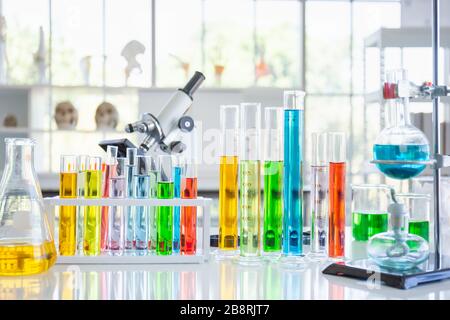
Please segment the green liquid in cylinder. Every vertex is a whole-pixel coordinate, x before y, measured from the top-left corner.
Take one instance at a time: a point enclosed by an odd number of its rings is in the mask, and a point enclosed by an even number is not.
[[[423,238],[428,241],[429,241],[429,221],[423,220],[419,221],[411,220],[409,222],[409,233],[417,235]]]
[[[371,237],[379,233],[386,232],[388,229],[388,213],[373,213],[353,212],[352,219],[352,230],[353,238],[357,241],[367,241]]]
[[[264,161],[264,220],[263,243],[264,252],[281,252],[282,228],[282,185],[283,161]]]
[[[169,206],[159,206],[157,214],[157,240],[156,253],[159,255],[172,255],[173,228],[173,207]],[[174,182],[157,182],[157,199],[172,199],[174,196]]]
[[[255,160],[246,160],[240,162],[239,170],[240,172],[240,228],[240,256],[258,256],[260,253],[259,244],[260,240],[260,204],[261,200],[260,191],[260,162]]]

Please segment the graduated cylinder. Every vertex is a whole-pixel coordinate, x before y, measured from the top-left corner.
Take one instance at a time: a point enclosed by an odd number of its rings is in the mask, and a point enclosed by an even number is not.
[[[284,94],[284,187],[284,207],[283,230],[283,255],[294,256],[302,255],[302,190],[303,185],[301,171],[303,159],[302,153],[303,149],[304,121],[304,97],[305,93],[301,91],[285,91]]]
[[[241,139],[240,146],[240,163],[239,161],[240,183],[240,255],[245,257],[260,256],[260,237],[261,199],[260,190],[261,186],[260,157],[260,143],[261,105],[258,103],[241,103],[241,116],[242,122],[240,135]]]
[[[281,252],[282,244],[282,211],[283,207],[282,202],[283,166],[283,109],[279,107],[271,107],[265,108],[264,153],[264,166],[263,170],[264,180],[264,218],[263,241],[263,249],[265,253],[277,253]]]
[[[238,244],[238,147],[239,125],[239,106],[235,105],[222,105],[220,108],[220,120],[221,134],[222,154],[220,158],[220,177],[219,200],[219,249],[222,251],[232,251],[237,250]]]

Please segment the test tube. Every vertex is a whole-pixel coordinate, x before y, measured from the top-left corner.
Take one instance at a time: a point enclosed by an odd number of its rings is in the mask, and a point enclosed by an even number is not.
[[[86,171],[88,163],[89,155],[78,155],[77,158],[77,196],[80,198],[84,198],[85,194],[85,189]],[[83,239],[84,229],[83,227],[85,206],[77,206],[77,251],[82,254],[83,248]]]
[[[333,132],[329,134],[329,230],[328,253],[329,257],[339,259],[344,258],[345,254],[345,200],[346,189],[346,140],[345,133],[341,132]]]
[[[159,206],[157,214],[157,244],[156,251],[157,255],[172,255],[173,228],[173,206]],[[159,158],[159,168],[157,188],[157,195],[158,199],[172,199],[174,195],[173,167],[172,158],[170,155],[161,155]]]
[[[135,198],[134,190],[135,186],[134,177],[136,173],[137,159],[137,148],[127,148],[126,163],[126,188],[127,192],[126,196],[129,198]],[[125,249],[130,250],[135,249],[135,229],[134,231],[135,223],[134,215],[135,213],[135,206],[128,206],[126,209],[126,215],[125,222],[126,226],[125,231]]]
[[[111,206],[109,209],[109,220],[108,243],[107,247],[111,255],[122,255],[123,253],[125,242],[125,221],[124,206]],[[127,193],[126,186],[126,158],[117,158],[116,164],[110,173],[110,190],[109,192],[110,198],[125,198]]]
[[[157,243],[157,207],[153,206],[148,207],[149,213],[149,248],[151,252],[155,252]],[[149,198],[153,199],[157,199],[157,191],[158,169],[158,158],[152,158],[154,161],[151,162],[151,166],[149,172],[150,181],[149,179],[150,188],[149,193]]]
[[[311,214],[311,234],[309,258],[320,259],[326,258],[327,254],[328,232],[328,176],[327,145],[327,133],[321,133],[313,132],[311,138],[312,151],[311,174],[311,190],[310,194]]]
[[[263,243],[263,249],[265,254],[277,254],[281,252],[282,244],[282,216],[283,212],[282,201],[283,165],[283,108],[276,107],[265,108],[265,128],[264,133],[265,137],[264,147],[264,167],[263,171],[264,177],[264,220]]]
[[[181,209],[181,246],[180,250],[182,255],[194,255],[196,252],[196,236],[197,206],[183,206]],[[187,161],[184,167],[184,171],[181,184],[181,199],[197,199],[197,166],[193,158],[189,161]]]
[[[104,174],[103,172],[102,197],[107,199],[109,196],[111,177],[111,172],[115,170],[117,154],[118,152],[118,147],[114,146],[107,146],[107,152],[106,150],[107,155],[105,161]],[[108,213],[109,207],[107,206],[103,206],[101,216],[101,249],[102,251],[106,250],[107,246],[108,235],[109,221]]]
[[[260,143],[261,107],[260,103],[241,103],[241,116],[242,122],[240,136],[241,137],[239,170],[240,176],[240,252],[241,258],[248,258],[240,260],[252,260],[260,255],[260,229],[261,207],[261,198],[260,189],[261,185],[260,158]]]
[[[221,256],[233,255],[237,249],[238,243],[238,153],[239,121],[239,106],[235,105],[222,105],[220,108],[220,119],[221,135],[222,153],[220,159],[220,177],[219,200],[219,248]]]
[[[59,254],[65,256],[73,256],[76,252],[76,206],[61,206],[59,212]],[[77,173],[76,156],[70,155],[62,155],[60,161],[60,193],[59,191],[60,198],[77,198]]]
[[[139,199],[148,199],[150,190],[150,178],[149,173],[152,166],[153,159],[149,156],[137,156],[137,169],[135,177],[135,197]],[[141,255],[145,253],[148,247],[148,229],[149,225],[148,220],[148,207],[142,206],[137,206],[135,213],[135,238],[136,242],[135,244],[137,252]]]
[[[174,176],[174,198],[181,198],[181,181],[182,177],[183,163],[182,165],[183,159],[180,157],[174,157],[173,178]],[[180,221],[181,209],[178,205],[173,208],[173,214],[174,218],[173,225],[173,253],[179,253],[180,249]]]
[[[93,255],[98,255],[100,251],[101,211],[99,206],[87,206],[85,211],[84,222],[84,234],[83,249],[84,255],[92,256]],[[101,198],[102,184],[101,157],[89,157],[86,173],[85,190],[85,198],[90,199],[97,198]]]
[[[286,256],[292,256],[297,257],[302,255],[302,234],[303,230],[302,211],[302,192],[303,184],[301,172],[302,171],[303,151],[304,119],[304,99],[305,93],[301,91],[285,91],[284,94],[284,187],[284,206],[283,229],[283,254]]]

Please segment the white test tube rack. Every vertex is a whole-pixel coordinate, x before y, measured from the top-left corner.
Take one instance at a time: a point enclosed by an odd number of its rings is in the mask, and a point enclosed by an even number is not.
[[[146,199],[124,198],[97,198],[93,199],[79,198],[70,198],[48,197],[43,199],[44,204],[48,217],[49,225],[55,236],[57,231],[56,226],[56,210],[61,206],[120,206],[124,207],[135,206],[143,206],[147,207],[154,206],[173,206],[171,207],[195,206],[200,209],[197,213],[197,244],[199,241],[199,227],[202,241],[201,247],[197,247],[197,251],[195,255],[182,255],[178,253],[166,256],[153,254],[149,252],[145,255],[136,255],[128,254],[125,250],[123,255],[111,255],[106,251],[97,256],[85,256],[81,254],[77,254],[73,256],[62,256],[58,255],[56,263],[59,264],[188,264],[203,263],[207,261],[209,257],[210,247],[210,208],[212,199],[208,198],[199,197],[195,199]]]

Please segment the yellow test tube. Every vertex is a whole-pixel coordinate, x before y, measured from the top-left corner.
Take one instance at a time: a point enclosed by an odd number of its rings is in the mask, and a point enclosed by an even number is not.
[[[76,249],[76,206],[60,206],[59,215],[59,254],[65,256],[71,256],[75,255]],[[60,189],[59,194],[60,198],[76,198],[77,194],[77,177],[76,156],[72,155],[62,155],[60,159]]]
[[[83,249],[84,255],[94,256],[95,255],[99,255],[100,249],[101,214],[100,206],[87,206],[84,216],[84,230]],[[85,198],[90,199],[101,198],[102,175],[101,166],[101,157],[89,157],[87,167],[85,179]]]

